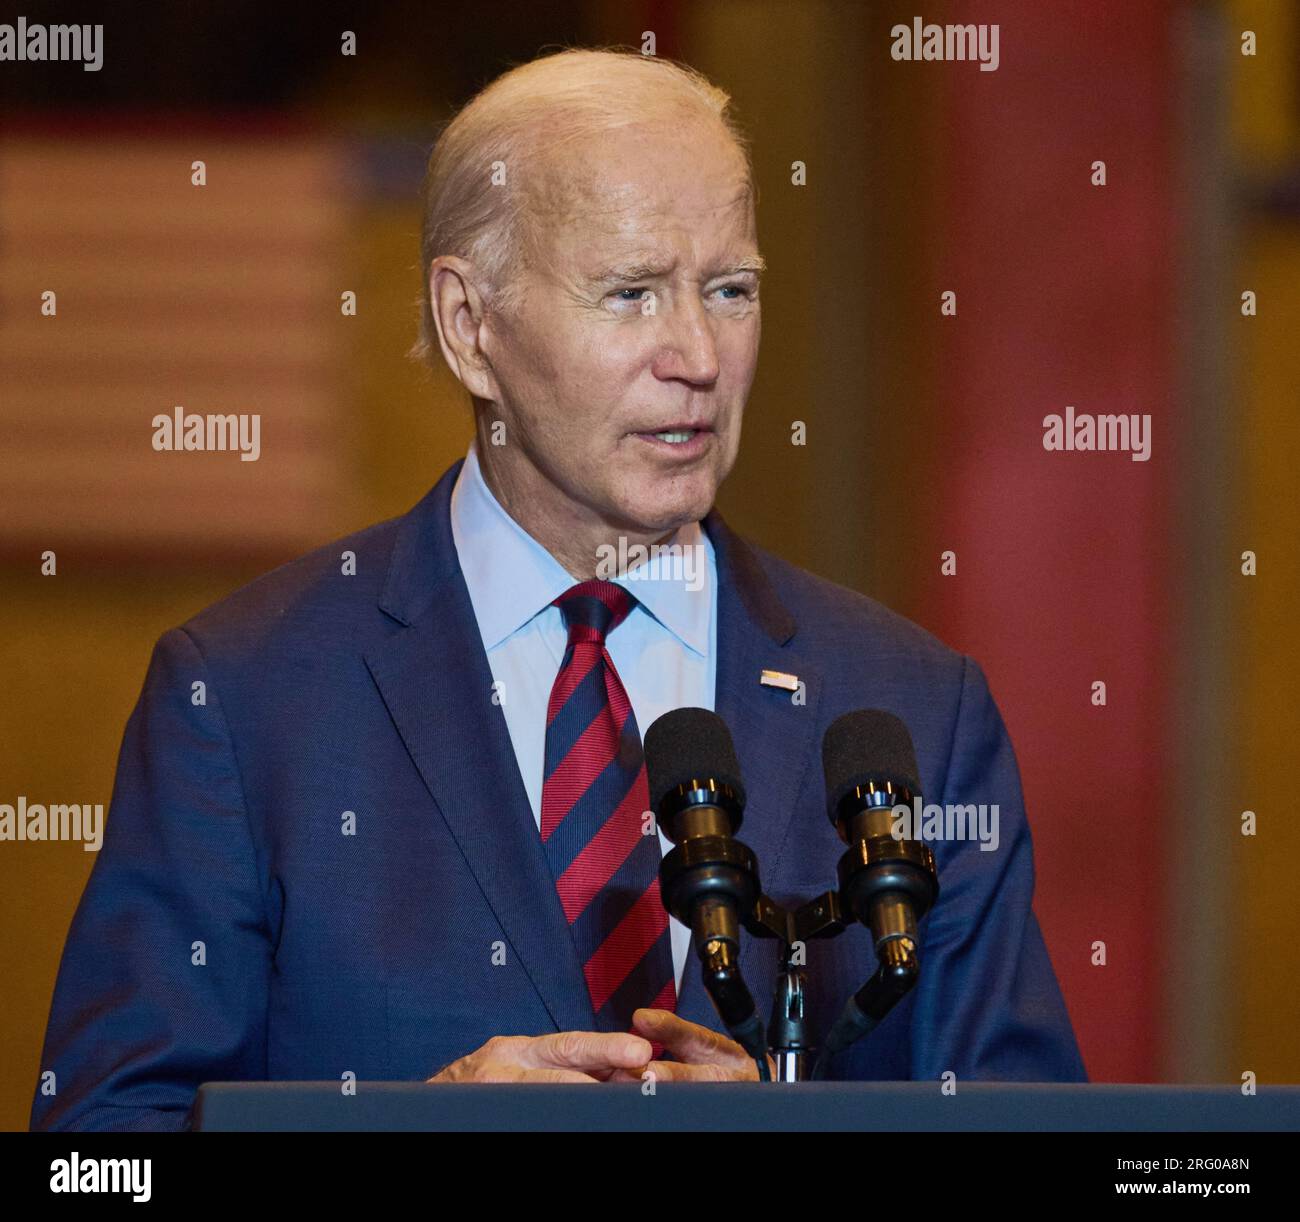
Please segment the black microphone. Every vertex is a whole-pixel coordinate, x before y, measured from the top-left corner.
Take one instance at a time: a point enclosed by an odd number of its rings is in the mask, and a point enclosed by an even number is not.
[[[822,744],[829,817],[848,848],[838,864],[841,906],[870,931],[878,965],[877,973],[849,1001],[826,1039],[813,1076],[821,1077],[828,1059],[871,1030],[914,984],[919,972],[916,926],[938,896],[938,880],[932,852],[923,841],[893,836],[895,806],[912,807],[921,801],[919,771],[910,732],[900,718],[880,710],[857,710],[837,718],[827,730]]]
[[[693,931],[706,987],[728,1032],[756,1059],[761,1077],[768,1077],[764,1028],[739,969],[741,922],[753,910],[761,891],[756,858],[749,848],[733,837],[742,823],[745,794],[732,740],[725,722],[710,710],[680,707],[657,718],[644,735],[644,754],[650,801],[660,828],[675,847],[663,859],[659,868],[663,907]]]

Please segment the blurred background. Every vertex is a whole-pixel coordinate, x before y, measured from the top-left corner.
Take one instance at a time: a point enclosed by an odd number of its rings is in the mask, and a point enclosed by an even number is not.
[[[731,93],[754,144],[765,277],[763,346],[739,463],[719,501],[732,526],[801,565],[878,598],[982,662],[1016,744],[1034,834],[1039,915],[1093,1081],[1300,1082],[1300,964],[1295,915],[1300,834],[1286,788],[1300,711],[1296,549],[1300,516],[1300,9],[1291,0],[926,2],[924,21],[1000,24],[1000,64],[893,62],[889,27],[918,15],[918,5],[817,0],[535,0],[525,5],[182,3],[121,7],[30,1],[27,22],[105,24],[103,69],[46,63],[0,63],[0,801],[109,803],[117,749],[157,636],[264,571],[338,535],[409,509],[469,443],[469,406],[448,373],[428,374],[405,358],[416,327],[420,177],[439,123],[508,66],[560,46],[656,43],[657,54],[690,62]],[[0,843],[0,1128],[25,1128],[62,941],[94,858],[77,843]],[[188,412],[261,413],[261,460],[154,452],[151,419],[180,405]],[[1153,455],[1046,453],[1041,420],[1071,405],[1079,412],[1151,414]],[[807,448],[789,445],[795,420],[807,423]],[[342,31],[355,31],[357,55],[340,54]]]

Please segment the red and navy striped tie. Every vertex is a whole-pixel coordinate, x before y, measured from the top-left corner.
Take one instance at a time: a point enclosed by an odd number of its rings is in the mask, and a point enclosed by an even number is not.
[[[606,648],[606,638],[627,616],[635,602],[625,589],[608,581],[590,580],[577,584],[555,600],[568,628],[568,645],[548,703],[542,807],[541,835],[584,971],[599,1031],[627,1031],[635,1008],[647,1006],[673,1010],[676,999],[668,917],[661,902],[657,877],[661,853],[657,833],[644,834],[648,792],[640,733],[628,698]]]

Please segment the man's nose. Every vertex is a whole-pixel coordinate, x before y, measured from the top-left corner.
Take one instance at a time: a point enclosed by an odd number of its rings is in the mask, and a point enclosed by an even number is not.
[[[664,320],[667,325],[666,350],[662,355],[659,372],[661,377],[675,377],[697,384],[707,384],[716,381],[719,375],[718,353],[710,317],[703,303],[693,294],[687,294],[685,299],[676,301]]]

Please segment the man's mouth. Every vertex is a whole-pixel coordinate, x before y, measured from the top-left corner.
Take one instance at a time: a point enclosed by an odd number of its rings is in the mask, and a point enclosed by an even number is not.
[[[685,429],[652,433],[651,435],[663,441],[674,444],[680,444],[689,441],[698,430],[692,429]]]
[[[711,428],[694,426],[678,423],[664,429],[633,433],[635,437],[651,448],[659,461],[675,465],[692,464],[700,460],[709,453],[713,445],[714,434]]]
[[[676,424],[660,430],[637,432],[635,435],[648,440],[654,440],[670,446],[678,446],[689,447],[693,441],[706,435],[711,434],[712,430],[705,426],[695,426],[684,424]]]

